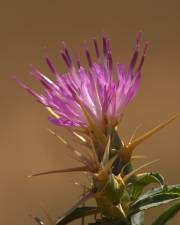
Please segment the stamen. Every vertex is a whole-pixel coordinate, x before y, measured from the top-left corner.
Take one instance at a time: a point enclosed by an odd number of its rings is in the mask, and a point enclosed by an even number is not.
[[[106,39],[106,43],[107,53],[107,62],[109,70],[111,71],[113,67],[112,55],[111,50],[111,46],[110,39]]]
[[[97,41],[94,37],[93,41],[96,53],[97,58],[101,57],[100,56],[100,53]]]
[[[71,67],[71,63],[68,58],[64,52],[61,52],[61,55],[66,64],[70,69]]]
[[[49,67],[53,74],[57,74],[56,70],[50,59],[49,59],[47,56],[46,61]]]
[[[142,34],[142,32],[140,32],[137,34],[136,41],[136,47],[130,63],[129,70],[131,72],[132,72],[137,61],[139,51],[140,47],[141,38]]]
[[[107,62],[109,70],[112,71],[113,66],[112,55],[110,51],[108,51],[107,54]]]
[[[107,53],[107,39],[104,35],[103,38],[103,52],[105,56]]]
[[[80,69],[81,65],[81,63],[80,58],[78,53],[76,53],[76,56],[77,60],[76,61],[78,69]]]
[[[111,51],[111,43],[109,37],[106,41],[107,49],[107,51]]]
[[[72,96],[76,101],[77,98],[77,94],[71,85],[67,84],[67,87],[70,92]]]
[[[31,74],[42,83],[47,90],[51,91],[52,89],[53,83],[49,78],[45,76],[36,68],[32,65],[31,66],[31,70],[32,70]]]
[[[90,67],[92,67],[93,64],[92,61],[89,50],[88,49],[87,43],[85,40],[84,45],[84,47],[87,60]]]
[[[45,49],[45,53],[47,65],[48,65],[51,71],[54,75],[57,75],[57,71],[54,65],[48,56],[47,49]]]
[[[64,48],[64,52],[68,60],[72,67],[72,59],[70,55],[66,45],[64,41],[63,43]]]
[[[145,44],[145,45],[142,58],[141,59],[140,63],[136,72],[138,73],[141,69],[143,65],[145,57],[147,53],[149,45],[147,41]]]
[[[81,66],[81,63],[79,58],[77,58],[77,62],[78,70]]]

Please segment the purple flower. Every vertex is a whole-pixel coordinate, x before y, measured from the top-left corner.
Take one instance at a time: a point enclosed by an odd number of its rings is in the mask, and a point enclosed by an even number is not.
[[[68,72],[64,74],[59,73],[47,55],[46,61],[51,71],[55,77],[55,81],[52,81],[36,68],[32,66],[32,74],[42,83],[44,90],[44,94],[42,95],[37,93],[24,84],[19,81],[18,82],[51,112],[52,117],[49,118],[50,121],[59,126],[88,128],[90,122],[97,125],[99,128],[103,129],[108,126],[115,126],[121,118],[126,107],[136,94],[139,88],[141,77],[141,71],[147,49],[147,42],[145,45],[143,54],[138,65],[136,66],[140,48],[141,37],[141,33],[138,33],[136,41],[136,46],[128,69],[124,64],[113,64],[111,51],[110,40],[103,35],[103,54],[101,54],[97,41],[94,38],[93,42],[97,59],[94,63],[87,46],[87,43],[84,43],[85,54],[90,68],[85,68],[78,59],[74,62],[65,44],[61,55],[68,68]]]

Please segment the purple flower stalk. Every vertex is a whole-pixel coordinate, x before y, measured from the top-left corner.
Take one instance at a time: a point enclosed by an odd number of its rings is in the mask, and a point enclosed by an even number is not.
[[[51,112],[52,117],[49,118],[50,121],[59,126],[88,128],[89,124],[89,119],[103,131],[106,127],[114,127],[121,118],[126,107],[132,100],[136,94],[139,88],[141,77],[141,71],[148,46],[146,42],[143,54],[138,65],[136,66],[140,49],[141,37],[141,33],[138,33],[136,41],[136,46],[128,69],[124,64],[113,64],[110,41],[110,40],[103,35],[103,54],[100,53],[99,46],[95,38],[93,41],[95,51],[97,59],[96,62],[93,61],[86,42],[84,44],[84,49],[88,64],[89,64],[89,68],[85,68],[81,63],[79,59],[73,60],[65,44],[61,55],[68,68],[68,72],[62,75],[55,67],[51,60],[46,55],[46,61],[51,71],[55,77],[55,81],[52,81],[36,68],[32,66],[32,74],[42,83],[44,90],[43,96],[37,93],[24,84],[20,82],[20,84]]]

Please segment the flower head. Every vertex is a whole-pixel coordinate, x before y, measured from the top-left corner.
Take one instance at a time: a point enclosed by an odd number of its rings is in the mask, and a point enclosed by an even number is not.
[[[35,92],[24,84],[20,84],[38,99],[37,100],[41,103],[50,111],[52,116],[48,119],[55,124],[61,126],[87,128],[89,125],[90,120],[103,130],[107,126],[115,126],[122,116],[125,109],[128,104],[134,97],[138,91],[141,78],[141,71],[147,49],[147,42],[145,45],[144,51],[139,64],[135,70],[140,49],[141,33],[137,35],[135,50],[128,69],[124,64],[113,64],[110,42],[110,40],[103,35],[103,52],[102,56],[97,42],[95,38],[93,42],[97,59],[95,63],[93,61],[86,42],[84,44],[84,50],[89,65],[89,69],[82,66],[80,60],[78,59],[74,62],[65,44],[61,55],[68,68],[68,72],[64,74],[60,74],[55,67],[51,60],[46,55],[46,61],[51,71],[55,76],[55,81],[51,80],[42,73],[36,68],[32,66],[32,74],[40,81],[43,86],[45,93],[41,95]]]

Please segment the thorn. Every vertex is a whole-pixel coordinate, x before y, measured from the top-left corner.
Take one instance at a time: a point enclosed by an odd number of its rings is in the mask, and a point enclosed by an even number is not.
[[[132,156],[131,159],[142,159],[146,158],[146,156],[140,155],[135,155],[137,156]]]
[[[143,124],[139,124],[139,125],[135,127],[135,128],[129,141],[129,144],[132,142],[135,137],[136,134],[138,130],[142,125]]]
[[[82,141],[82,142],[87,143],[87,140],[82,136],[76,132],[74,131],[71,132]]]
[[[159,131],[167,126],[172,122],[178,118],[179,116],[180,118],[180,113],[177,113],[177,114],[171,117],[171,118],[164,122],[160,124],[154,128],[148,131],[144,134],[141,136],[137,138],[131,143],[130,143],[126,146],[125,147],[125,151],[127,151],[128,155],[131,156],[133,151],[138,145],[142,143],[147,139],[151,137],[151,136],[155,134]],[[125,154],[126,156],[126,153]]]
[[[73,172],[80,172],[87,171],[87,168],[84,166],[80,166],[82,167],[78,167],[63,169],[57,170],[47,171],[39,173],[33,174],[28,176],[29,178],[37,176],[47,175],[60,173]]]
[[[158,161],[159,161],[159,159],[155,159],[157,160],[154,160],[145,164],[141,166],[136,169],[135,169],[131,172],[123,177],[124,182],[125,182],[132,176],[137,172],[142,169]]]

